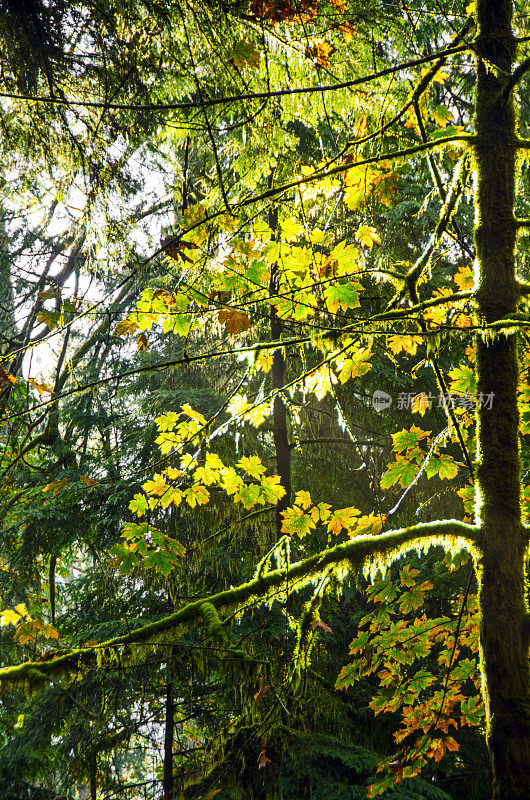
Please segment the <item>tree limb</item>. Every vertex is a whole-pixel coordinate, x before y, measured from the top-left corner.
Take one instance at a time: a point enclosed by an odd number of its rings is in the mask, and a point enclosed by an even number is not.
[[[189,604],[175,613],[123,635],[94,646],[80,648],[67,652],[61,651],[56,659],[40,662],[26,662],[16,666],[6,667],[0,670],[0,684],[6,685],[19,682],[27,682],[36,687],[51,680],[49,676],[72,672],[96,661],[98,653],[102,655],[109,649],[142,643],[156,644],[160,634],[168,631],[202,624],[211,617],[212,609],[218,612],[239,607],[253,597],[259,598],[260,602],[272,602],[278,588],[288,579],[292,588],[293,581],[298,581],[303,585],[330,567],[340,569],[342,579],[351,572],[370,566],[371,570],[384,569],[390,562],[410,549],[425,549],[436,544],[457,543],[470,549],[476,549],[480,545],[481,531],[479,527],[454,520],[443,520],[413,526],[384,533],[377,536],[360,536],[332,548],[326,549],[288,566],[268,572],[260,572],[248,582]]]

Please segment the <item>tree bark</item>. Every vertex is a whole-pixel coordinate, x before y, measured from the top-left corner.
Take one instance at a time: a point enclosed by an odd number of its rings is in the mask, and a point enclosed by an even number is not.
[[[174,800],[173,752],[174,730],[174,711],[173,688],[170,674],[168,674],[166,689],[165,714],[164,749],[163,774],[163,793],[164,800]],[[170,662],[168,662],[168,673],[170,673]]]
[[[483,531],[482,554],[478,564],[479,596],[481,615],[480,645],[483,692],[486,708],[487,740],[493,767],[493,800],[528,800],[530,796],[530,682],[527,644],[524,634],[526,608],[524,587],[526,536],[521,517],[517,395],[518,367],[516,333],[490,340],[477,337],[477,368],[479,401],[477,439],[477,514]],[[489,323],[515,311],[518,297],[515,255],[516,226],[514,212],[517,143],[515,106],[504,91],[512,71],[516,45],[511,26],[512,9],[510,0],[478,0],[477,72],[474,157],[476,222],[475,235],[478,269],[478,309],[480,317]]]
[[[90,796],[91,800],[97,800],[97,752],[94,746],[91,752],[89,758],[89,778]]]

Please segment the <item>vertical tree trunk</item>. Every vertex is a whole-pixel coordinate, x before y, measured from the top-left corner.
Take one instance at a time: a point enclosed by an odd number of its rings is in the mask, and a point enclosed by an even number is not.
[[[173,752],[174,732],[174,710],[173,687],[171,679],[171,661],[167,661],[167,678],[166,691],[165,714],[164,749],[163,774],[163,793],[164,800],[174,800]]]
[[[56,594],[55,587],[55,574],[57,559],[55,554],[50,555],[49,572],[49,596],[51,620],[51,624],[55,626],[55,617],[56,607],[55,598]]]
[[[493,766],[493,800],[528,800],[530,796],[530,682],[527,645],[523,633],[526,612],[524,582],[526,535],[522,525],[520,505],[520,465],[518,447],[518,413],[516,396],[518,371],[516,334],[488,340],[477,337],[478,394],[483,401],[478,411],[477,508],[483,531],[483,546],[479,569],[481,624],[480,639],[483,686],[487,719],[487,739]],[[474,159],[475,163],[476,217],[475,236],[478,266],[478,306],[480,316],[489,323],[515,311],[518,295],[515,264],[516,226],[514,216],[516,169],[516,117],[513,102],[502,93],[511,73],[515,54],[515,41],[511,28],[511,0],[478,0],[477,73]],[[492,397],[491,409],[483,400]]]
[[[97,800],[97,752],[95,746],[89,755],[90,760],[89,765],[89,776],[90,798],[92,800]]]

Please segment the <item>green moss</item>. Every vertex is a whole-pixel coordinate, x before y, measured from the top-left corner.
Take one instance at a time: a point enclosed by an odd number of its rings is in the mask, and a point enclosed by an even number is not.
[[[272,596],[278,597],[277,588],[289,581],[290,592],[298,591],[309,583],[313,583],[326,572],[326,567],[333,567],[333,576],[340,581],[347,575],[365,567],[369,572],[384,569],[394,560],[412,549],[422,551],[440,543],[447,548],[460,550],[464,547],[474,552],[480,547],[481,533],[477,527],[453,519],[422,524],[384,533],[378,536],[361,536],[323,551],[293,564],[269,572],[248,582],[187,605],[178,611],[156,622],[150,623],[130,632],[94,646],[75,649],[69,652],[62,651],[55,659],[44,662],[28,662],[15,666],[0,669],[0,683],[3,689],[10,684],[25,681],[28,669],[36,668],[48,676],[75,673],[84,665],[93,664],[100,653],[101,664],[112,649],[126,645],[156,642],[161,635],[172,631],[175,638],[196,624],[202,618],[213,624],[215,631],[222,636],[220,619],[213,616],[210,605],[218,616],[220,610],[238,609],[250,602],[266,603],[269,591],[275,590]]]
[[[216,641],[221,643],[226,646],[229,646],[230,642],[224,626],[221,621],[218,613],[214,605],[210,602],[204,602],[199,606],[200,613],[208,630],[212,635]]]

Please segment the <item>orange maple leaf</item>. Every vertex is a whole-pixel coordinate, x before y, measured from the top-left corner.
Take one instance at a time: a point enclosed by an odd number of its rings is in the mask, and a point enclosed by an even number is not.
[[[314,620],[310,622],[310,627],[314,632],[317,628],[321,628],[324,632],[329,633],[333,633],[332,629],[324,622],[322,620],[318,619],[319,620]]]
[[[226,331],[229,333],[238,333],[247,330],[251,327],[251,320],[245,312],[228,309],[222,309],[218,315],[218,321],[225,325]]]
[[[191,258],[183,252],[183,248],[193,249],[197,249],[198,245],[192,242],[169,236],[161,241],[161,246],[166,254],[177,261],[181,259],[190,263],[193,263]]]
[[[4,383],[10,383],[12,384],[16,382],[16,377],[12,375],[4,369],[0,367],[0,386]]]
[[[260,676],[259,683],[259,688],[258,692],[254,694],[254,698],[255,702],[259,705],[262,701],[266,695],[270,688],[270,685],[265,685],[264,681],[263,676]]]
[[[333,51],[333,46],[323,39],[316,39],[310,43],[306,50],[306,54],[313,60],[315,64],[321,67],[326,68],[330,66],[330,57]]]

